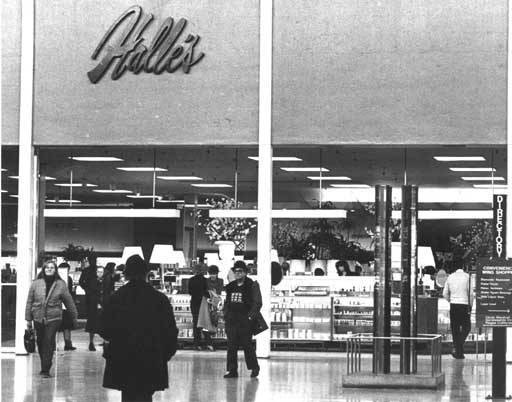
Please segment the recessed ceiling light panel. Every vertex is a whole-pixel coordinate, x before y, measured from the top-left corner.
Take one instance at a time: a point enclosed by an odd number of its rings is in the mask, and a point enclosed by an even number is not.
[[[463,180],[468,181],[503,181],[505,180],[504,177],[497,176],[493,177],[489,176],[490,177],[472,176],[465,176],[460,178]]]
[[[371,188],[371,186],[364,184],[332,184],[329,186],[333,187],[338,188]]]
[[[204,180],[200,177],[194,176],[157,176],[158,179],[166,180],[171,181],[199,181]]]
[[[485,161],[485,158],[482,156],[434,156],[433,158],[438,161],[445,162],[451,162],[470,161]]]
[[[349,177],[345,176],[321,176],[323,177],[317,176],[308,176],[308,179],[318,181],[350,181],[353,180]]]
[[[287,161],[291,162],[295,161],[299,162],[303,160],[297,157],[286,157],[280,156],[282,157],[276,156],[274,157],[272,157],[272,161],[277,161],[275,162],[283,161]],[[259,157],[257,156],[249,156],[248,158],[252,160],[259,161]]]
[[[124,161],[123,159],[115,157],[103,156],[105,157],[89,156],[85,156],[77,157],[79,156],[74,156],[72,157],[68,157],[68,158],[76,161],[89,162],[113,162]]]
[[[325,172],[329,172],[329,170],[325,168],[321,167],[281,167],[281,171],[282,170],[290,172],[321,172],[319,171]]]
[[[495,172],[496,170],[495,168],[487,167],[450,167],[449,170],[457,172]]]
[[[116,169],[124,171],[133,172],[151,172],[155,171],[158,172],[164,172],[168,170],[163,168],[157,167],[117,167]]]
[[[209,188],[223,188],[232,187],[232,185],[220,183],[202,183],[200,184],[192,184],[190,185],[196,187]]]
[[[91,191],[99,193],[104,193],[109,194],[107,193],[114,194],[128,194],[132,193],[132,191],[119,189],[120,190],[116,189],[96,189]]]

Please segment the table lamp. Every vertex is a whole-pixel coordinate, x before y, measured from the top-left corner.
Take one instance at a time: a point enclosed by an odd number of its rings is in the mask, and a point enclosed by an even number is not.
[[[165,287],[164,276],[166,265],[174,264],[174,250],[172,245],[168,244],[155,244],[153,248],[149,263],[152,264],[160,264],[160,284],[162,291]]]
[[[126,246],[123,251],[121,259],[121,264],[126,264],[126,260],[133,255],[138,255],[142,257],[144,260],[144,257],[142,249],[140,246]]]
[[[172,254],[172,260],[171,264],[175,264],[177,268],[182,268],[186,266],[186,263],[184,253],[182,250],[174,250]]]

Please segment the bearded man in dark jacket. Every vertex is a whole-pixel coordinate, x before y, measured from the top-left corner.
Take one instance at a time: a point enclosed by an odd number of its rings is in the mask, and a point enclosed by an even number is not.
[[[104,308],[101,318],[100,334],[105,340],[104,356],[106,360],[103,387],[122,390],[122,402],[141,401],[152,401],[152,396],[155,391],[167,389],[169,385],[167,363],[176,352],[178,331],[176,325],[171,304],[166,296],[156,290],[146,282],[147,266],[140,256],[134,254],[126,261],[125,277],[130,281],[113,294]]]

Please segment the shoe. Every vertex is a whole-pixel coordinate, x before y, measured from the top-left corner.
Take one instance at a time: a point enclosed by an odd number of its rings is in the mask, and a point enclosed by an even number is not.
[[[212,351],[212,352],[215,351],[214,347],[212,345],[208,345],[207,348],[207,350]]]
[[[67,351],[71,351],[76,350],[76,346],[75,348],[72,344],[68,344],[64,346],[64,350]]]
[[[89,351],[96,351],[96,349],[93,343],[90,343],[89,346]]]
[[[250,376],[251,378],[255,378],[258,377],[260,370],[259,368],[255,368],[257,369],[253,369]]]
[[[237,372],[233,372],[229,371],[222,377],[227,378],[236,378],[238,377],[238,373]]]
[[[42,370],[41,375],[41,377],[44,378],[50,378],[52,377],[50,373],[48,372],[43,372]]]
[[[458,359],[465,359],[465,357],[462,353],[462,355],[455,354],[457,353],[452,352],[451,354],[453,358]]]

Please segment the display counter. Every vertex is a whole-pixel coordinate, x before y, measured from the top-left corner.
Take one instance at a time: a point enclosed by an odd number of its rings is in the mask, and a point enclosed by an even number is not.
[[[280,284],[272,288],[270,327],[271,342],[274,346],[286,344],[292,345],[300,343],[322,344],[328,342],[341,342],[349,335],[356,333],[372,333],[374,316],[373,299],[373,290],[376,278],[368,276],[334,278],[299,276],[284,277]],[[422,295],[418,297],[418,333],[442,333],[444,342],[451,342],[449,311],[449,304],[444,298]],[[190,308],[190,296],[186,294],[167,294],[172,304],[179,332],[179,340],[188,341],[193,340],[192,319]],[[400,331],[400,297],[394,294],[391,299],[391,332],[397,335]],[[491,334],[477,333],[475,325],[475,317],[473,312],[472,319],[472,330],[467,341],[483,340]],[[220,319],[217,333],[212,337],[219,342],[225,339],[224,320]]]

